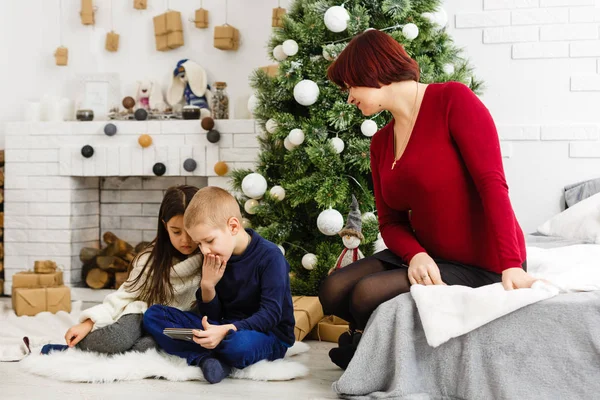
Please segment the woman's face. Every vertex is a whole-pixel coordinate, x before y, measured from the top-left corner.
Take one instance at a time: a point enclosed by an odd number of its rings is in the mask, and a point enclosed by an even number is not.
[[[168,232],[171,243],[176,250],[185,255],[189,255],[193,253],[196,249],[193,242],[187,232],[185,231],[183,223],[183,215],[178,215],[171,218],[165,225]]]
[[[380,98],[382,93],[381,88],[363,87],[347,87],[348,95],[347,103],[356,105],[362,113],[363,115],[368,116],[373,115],[382,110]]]

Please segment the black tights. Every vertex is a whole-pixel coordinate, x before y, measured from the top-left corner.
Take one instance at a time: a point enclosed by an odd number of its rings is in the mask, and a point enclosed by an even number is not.
[[[410,284],[407,273],[407,266],[399,266],[372,256],[360,260],[332,273],[320,286],[319,298],[326,315],[335,315],[348,321],[352,329],[364,329],[373,311],[381,304],[399,295],[410,291]],[[471,287],[477,287],[502,281],[501,275],[490,272],[483,269],[452,262],[436,259],[442,279],[448,285],[463,285]],[[526,271],[526,261],[523,266]]]

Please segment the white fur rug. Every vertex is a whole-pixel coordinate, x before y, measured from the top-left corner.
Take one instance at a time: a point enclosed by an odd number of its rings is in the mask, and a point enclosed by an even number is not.
[[[54,352],[49,355],[40,355],[41,346],[48,343],[64,344],[64,335],[68,328],[76,323],[81,307],[81,302],[74,302],[72,313],[60,312],[53,314],[45,312],[32,317],[17,317],[12,310],[0,303],[0,361],[20,361],[20,367],[28,372],[62,381],[81,382],[110,382],[122,380],[135,380],[147,378],[162,378],[173,381],[204,380],[200,368],[188,366],[184,359],[153,350],[142,353],[133,352],[111,356],[71,349],[61,352]],[[285,359],[273,361],[263,361],[241,370],[234,370],[231,378],[265,381],[288,380],[308,375],[308,367],[298,362],[289,360],[289,357],[308,351],[309,346],[301,341],[288,350]],[[22,340],[25,335],[30,339],[31,354],[27,356],[27,350]]]

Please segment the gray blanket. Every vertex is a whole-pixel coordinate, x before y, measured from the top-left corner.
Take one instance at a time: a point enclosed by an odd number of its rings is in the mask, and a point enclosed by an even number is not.
[[[521,399],[600,399],[600,291],[593,292],[562,294],[548,300],[525,307],[458,338],[453,339],[437,348],[430,347],[427,343],[415,304],[410,294],[401,295],[379,306],[371,318],[354,357],[347,370],[333,385],[333,389],[339,396],[356,399],[369,398],[385,398],[419,400],[432,399],[480,399],[484,400]]]

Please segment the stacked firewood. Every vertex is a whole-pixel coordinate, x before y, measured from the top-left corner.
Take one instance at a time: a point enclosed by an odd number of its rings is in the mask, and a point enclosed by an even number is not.
[[[4,175],[4,150],[0,150],[0,295],[4,294],[3,293],[4,279],[4,247],[3,240],[4,218],[4,201],[3,197]]]
[[[89,287],[94,289],[113,288],[117,289],[127,280],[130,269],[130,265],[137,253],[143,250],[148,243],[143,242],[134,247],[111,232],[104,232],[103,239],[107,246],[102,249],[87,247],[82,248],[80,252],[80,259],[83,263],[82,272],[82,279]]]

